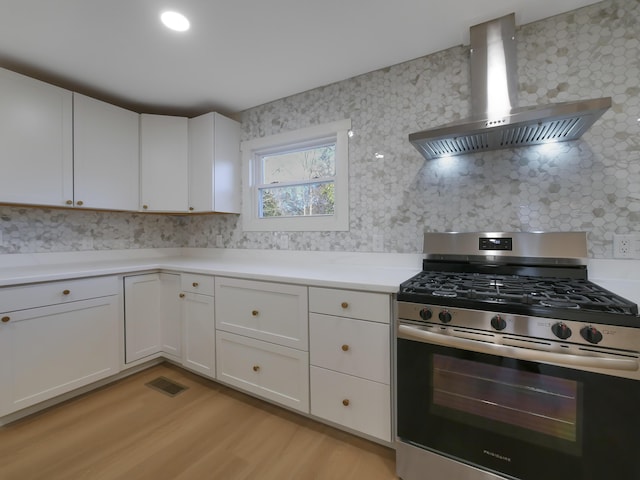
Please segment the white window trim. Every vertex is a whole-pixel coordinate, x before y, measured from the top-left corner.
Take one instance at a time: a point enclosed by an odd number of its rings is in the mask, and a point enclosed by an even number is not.
[[[242,193],[243,197],[242,216],[243,231],[349,231],[348,148],[348,132],[351,128],[351,119],[343,120],[251,140],[241,143],[243,176]],[[256,186],[256,163],[261,155],[286,147],[293,147],[325,138],[335,138],[336,144],[336,167],[334,188],[335,200],[335,208],[334,215],[324,216],[276,217],[264,218],[258,217],[258,194]]]

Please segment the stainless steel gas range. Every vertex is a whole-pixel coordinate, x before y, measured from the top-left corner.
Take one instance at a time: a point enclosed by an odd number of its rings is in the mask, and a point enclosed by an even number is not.
[[[397,296],[396,370],[397,474],[404,480],[492,480],[501,479],[538,480],[579,480],[640,479],[640,459],[636,453],[640,436],[640,319],[637,305],[589,281],[586,265],[587,243],[585,232],[547,233],[425,233],[423,271],[402,284]]]

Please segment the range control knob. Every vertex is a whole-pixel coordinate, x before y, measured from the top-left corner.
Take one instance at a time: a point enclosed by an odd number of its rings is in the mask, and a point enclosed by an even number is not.
[[[561,322],[559,322],[552,325],[551,329],[554,335],[560,339],[566,339],[570,337],[572,333],[571,329],[565,324]]]
[[[421,319],[426,320],[427,320],[431,319],[432,315],[432,311],[429,308],[425,307],[419,311],[419,315]]]
[[[581,336],[589,343],[596,344],[600,342],[603,338],[602,333],[592,326],[581,328],[580,332]]]
[[[438,316],[439,320],[443,323],[447,323],[451,322],[452,318],[452,317],[451,313],[447,310],[444,310],[440,312]]]
[[[491,326],[495,329],[499,331],[503,330],[506,328],[507,324],[506,320],[500,315],[496,315],[494,316],[493,316],[490,322]]]

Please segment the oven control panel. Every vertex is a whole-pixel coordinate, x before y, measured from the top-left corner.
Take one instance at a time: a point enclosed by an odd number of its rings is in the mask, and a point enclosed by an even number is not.
[[[450,328],[462,328],[480,332],[488,332],[504,335],[511,335],[587,346],[592,347],[640,352],[640,329],[628,327],[583,323],[582,322],[486,311],[398,301],[398,320],[434,325],[441,329]]]

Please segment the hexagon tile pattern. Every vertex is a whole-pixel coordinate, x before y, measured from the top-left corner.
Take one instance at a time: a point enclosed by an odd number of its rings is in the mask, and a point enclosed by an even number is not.
[[[520,106],[611,96],[613,106],[579,141],[425,161],[406,139],[410,133],[464,118],[470,114],[468,47],[456,47],[257,107],[241,113],[244,140],[351,117],[355,134],[349,144],[350,232],[288,232],[290,250],[372,251],[373,234],[383,235],[385,252],[420,253],[423,231],[480,231],[583,230],[588,232],[591,258],[612,258],[612,234],[640,231],[640,4],[639,0],[609,0],[517,28],[519,95]],[[0,253],[173,246],[214,247],[216,235],[222,234],[225,246],[236,248],[277,248],[279,233],[243,232],[238,215],[178,217],[0,207],[0,225],[5,237]],[[383,159],[375,159],[376,151],[385,154]]]

